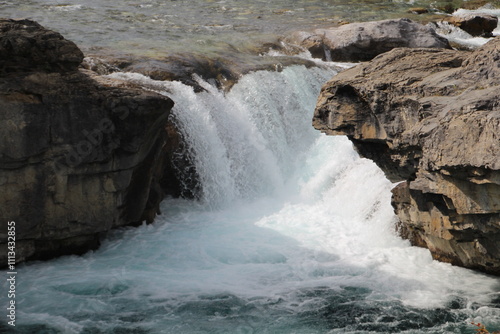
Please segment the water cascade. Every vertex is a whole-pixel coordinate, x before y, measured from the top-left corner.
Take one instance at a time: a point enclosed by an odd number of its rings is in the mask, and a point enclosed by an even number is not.
[[[324,136],[311,127],[311,117],[321,84],[335,74],[332,69],[292,66],[277,72],[260,71],[245,75],[229,92],[224,93],[198,78],[205,92],[197,93],[181,83],[154,81],[139,74],[111,74],[116,78],[131,80],[169,96],[176,102],[173,119],[182,130],[198,172],[202,191],[199,200],[167,199],[162,204],[162,213],[154,224],[115,231],[103,241],[102,247],[81,257],[71,256],[47,262],[22,265],[18,271],[19,333],[402,333],[470,333],[472,320],[498,325],[500,316],[498,280],[485,275],[432,260],[427,250],[412,247],[394,234],[394,214],[389,202],[391,185],[374,163],[358,156],[346,138]]]

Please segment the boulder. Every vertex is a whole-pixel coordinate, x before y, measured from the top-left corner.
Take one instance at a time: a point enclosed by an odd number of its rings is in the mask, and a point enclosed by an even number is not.
[[[372,60],[340,73],[324,86],[318,100],[313,121],[314,127],[330,135],[347,135],[361,155],[374,160],[392,182],[402,182],[393,191],[393,205],[400,220],[398,231],[415,245],[428,247],[435,259],[500,275],[500,165],[500,37],[473,52],[430,49],[395,49]]]
[[[6,221],[16,221],[16,262],[37,259],[45,259],[65,254],[79,254],[98,246],[100,236],[113,228],[152,221],[158,212],[159,203],[167,190],[164,185],[175,186],[169,160],[178,140],[175,127],[167,120],[174,102],[163,95],[147,91],[130,83],[99,76],[94,72],[77,68],[83,57],[81,53],[73,43],[29,20],[0,20],[1,60],[4,70],[0,76],[0,215],[3,228],[0,232],[0,263],[6,265]]]
[[[82,61],[84,56],[80,49],[72,42],[63,38],[59,33],[45,29],[40,25],[33,21],[25,19],[18,20],[10,19],[2,19],[0,22],[0,75],[12,72],[38,71],[45,72],[56,72],[75,71]]]
[[[378,55],[398,47],[419,48],[451,48],[447,40],[439,35],[431,28],[412,21],[408,19],[387,20],[361,23],[354,23],[326,29],[316,29],[312,33],[302,32],[295,32],[288,38],[288,42],[297,44],[309,50],[314,57],[334,61],[369,61]]]
[[[451,16],[447,17],[443,21],[458,27],[473,36],[492,37],[492,31],[497,28],[498,22],[498,17],[492,15],[480,13],[466,12],[462,11],[458,11]]]

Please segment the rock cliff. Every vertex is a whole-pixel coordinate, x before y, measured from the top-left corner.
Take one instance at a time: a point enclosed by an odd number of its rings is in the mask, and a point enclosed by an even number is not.
[[[97,76],[94,72],[77,68],[83,60],[83,54],[74,43],[32,21],[2,19],[0,24],[0,196],[1,242],[6,242],[6,221],[16,221],[16,260],[43,259],[64,254],[84,252],[97,246],[100,234],[116,227],[153,220],[158,211],[158,205],[168,187],[175,188],[169,161],[180,137],[168,119],[173,103],[169,98],[141,89],[130,84]],[[0,263],[7,264],[5,257],[6,245],[0,243]]]
[[[347,135],[361,155],[374,160],[393,182],[401,182],[393,190],[393,206],[400,220],[398,231],[415,245],[427,247],[436,259],[500,276],[500,37],[473,52],[430,49],[395,49],[339,74],[324,86],[319,98],[313,121],[316,128],[330,135]]]

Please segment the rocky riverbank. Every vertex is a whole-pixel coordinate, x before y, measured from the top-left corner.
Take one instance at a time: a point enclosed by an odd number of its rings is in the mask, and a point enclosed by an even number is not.
[[[319,98],[313,121],[314,127],[330,135],[347,135],[361,155],[374,160],[392,181],[401,182],[393,191],[393,205],[400,220],[398,228],[401,235],[416,245],[428,248],[435,259],[493,274],[500,275],[500,66],[500,38],[496,38],[474,52],[431,49],[396,49],[339,74],[324,86]]]
[[[86,59],[74,43],[32,21],[2,19],[0,25],[0,134],[3,139],[0,143],[0,219],[16,222],[17,261],[44,259],[65,254],[80,254],[98,246],[100,236],[113,228],[153,221],[165,194],[195,196],[197,191],[196,173],[181,152],[184,146],[182,137],[169,117],[174,102],[166,97],[129,82],[102,76],[117,71],[139,72],[158,80],[179,80],[199,91],[203,90],[191,76],[196,74],[223,90],[229,90],[242,75],[253,70],[281,71],[284,66],[295,64],[317,66],[313,61],[292,57],[268,57],[258,55],[212,59],[208,57],[176,57],[162,60],[126,55],[121,56],[100,54]],[[400,219],[399,232],[416,245],[428,247],[437,259],[497,274],[500,266],[499,229],[498,79],[498,39],[474,53],[451,50],[448,42],[431,29],[405,19],[349,25],[313,33],[297,32],[287,40],[298,45],[273,45],[284,53],[308,49],[319,58],[343,60],[374,60],[339,74],[322,91],[314,121],[315,127],[330,134],[347,134],[361,154],[376,161],[392,181],[404,181],[394,191],[393,204]],[[180,164],[189,171],[187,189],[183,188],[176,172]],[[7,263],[5,249],[1,243],[0,263]],[[352,43],[334,41],[334,36],[343,36]],[[357,32],[357,39],[348,38],[352,32]],[[400,46],[408,47],[386,52]]]

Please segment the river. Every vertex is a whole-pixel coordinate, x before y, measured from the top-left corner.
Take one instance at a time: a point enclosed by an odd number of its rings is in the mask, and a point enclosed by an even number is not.
[[[167,198],[154,224],[116,230],[108,235],[100,249],[81,256],[68,256],[49,261],[24,264],[18,267],[16,332],[0,323],[0,332],[83,334],[116,333],[287,333],[474,333],[471,321],[485,323],[489,328],[500,329],[500,282],[497,278],[432,260],[428,250],[412,247],[394,232],[395,217],[390,202],[392,185],[373,162],[359,157],[345,137],[327,137],[312,128],[311,118],[321,85],[333,76],[342,64],[321,63],[318,67],[289,66],[280,71],[259,71],[246,74],[227,92],[222,92],[200,78],[194,77],[204,90],[199,93],[179,82],[156,81],[137,73],[114,73],[109,76],[139,83],[171,97],[176,103],[172,116],[188,144],[201,186],[198,200]],[[401,14],[411,4],[400,2],[365,2],[356,4],[332,1],[289,1],[191,1],[107,2],[93,0],[84,3],[53,1],[2,2],[2,12],[9,15],[30,13],[32,17],[79,43],[120,50],[157,45],[154,52],[180,50],[180,44],[190,41],[188,51],[193,52],[192,45],[226,43],[241,45],[255,38],[261,41],[295,27],[324,25],[326,19],[343,20],[348,13],[352,18],[366,20]],[[374,14],[375,8],[384,9],[384,14]]]

